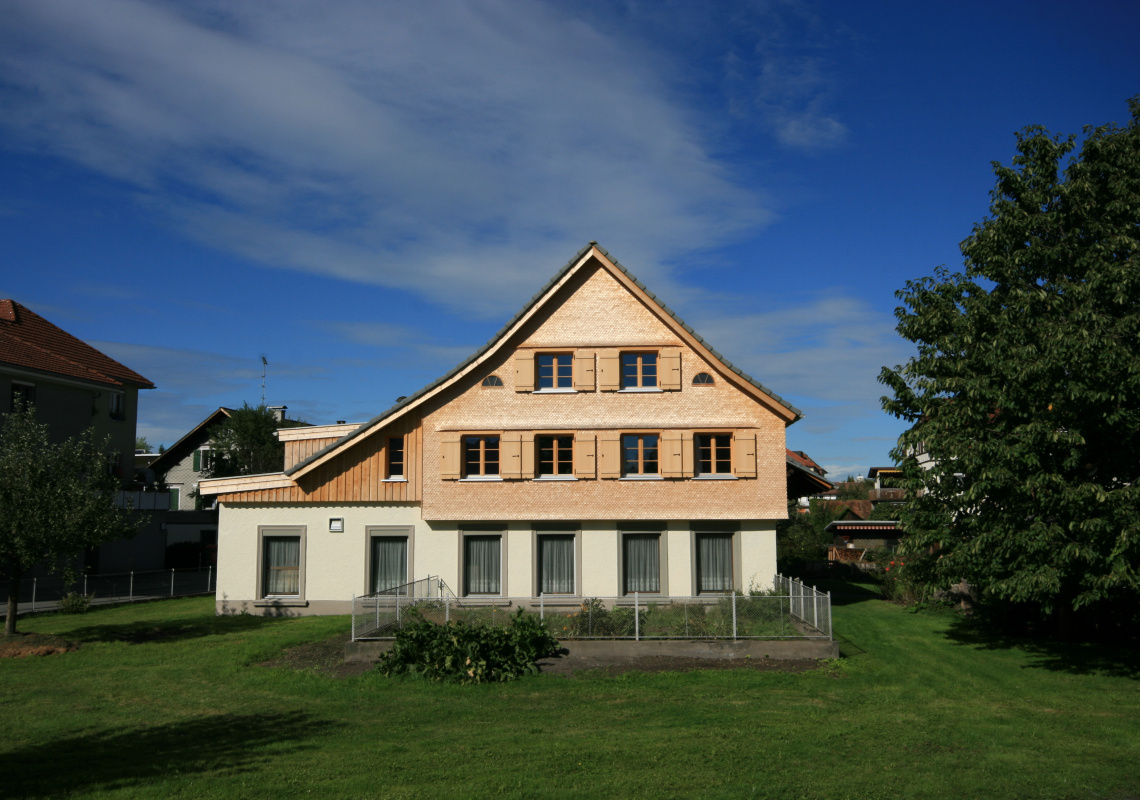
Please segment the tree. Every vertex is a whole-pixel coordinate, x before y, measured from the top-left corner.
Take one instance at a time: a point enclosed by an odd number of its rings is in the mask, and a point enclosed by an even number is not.
[[[991,195],[990,214],[962,244],[964,272],[951,274],[943,267],[899,291],[898,332],[919,350],[905,365],[881,371],[880,379],[894,394],[883,398],[884,410],[912,424],[892,454],[902,466],[909,500],[901,514],[908,532],[903,546],[926,581],[945,586],[965,578],[990,598],[1029,604],[1058,617],[1063,629],[1075,609],[1118,602],[1133,610],[1140,592],[1140,104],[1139,96],[1130,101],[1131,121],[1125,126],[1087,127],[1078,153],[1074,136],[1059,138],[1034,125],[1019,133],[1012,167],[994,163],[997,184]],[[925,470],[915,456],[924,450],[930,459]]]
[[[300,421],[290,420],[279,423],[274,413],[264,406],[253,407],[245,403],[241,409],[234,410],[225,421],[214,430],[210,438],[211,462],[202,472],[209,477],[229,477],[282,471],[284,463],[284,446],[275,435],[278,427],[294,427],[308,424]]]
[[[135,448],[135,452],[148,454],[152,452],[152,448],[145,437],[136,437]]]
[[[10,582],[5,633],[16,633],[19,591],[24,573],[41,562],[53,570],[61,560],[70,559],[85,548],[133,534],[140,522],[129,509],[116,507],[117,480],[106,467],[109,441],[97,442],[91,429],[80,436],[54,445],[49,438],[47,425],[37,423],[33,406],[0,416],[0,569]]]

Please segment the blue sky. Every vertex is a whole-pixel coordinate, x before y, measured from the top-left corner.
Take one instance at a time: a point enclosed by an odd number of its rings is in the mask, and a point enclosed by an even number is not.
[[[992,161],[1010,162],[1019,128],[1038,123],[1060,134],[1127,118],[1126,99],[1140,92],[1140,6],[1130,2],[495,2],[142,2],[138,0],[3,0],[0,30],[0,291],[147,376],[159,386],[140,399],[139,434],[168,445],[218,406],[260,401],[261,354],[269,359],[266,399],[313,423],[365,420],[446,371],[482,344],[581,246],[595,238],[730,359],[806,412],[787,437],[837,476],[885,463],[902,425],[879,411],[879,369],[905,360],[911,351],[894,333],[895,290],[942,264],[961,265],[958,244],[987,213]]]

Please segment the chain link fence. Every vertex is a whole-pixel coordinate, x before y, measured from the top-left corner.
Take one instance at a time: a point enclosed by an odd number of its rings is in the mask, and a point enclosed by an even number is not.
[[[390,639],[405,621],[420,618],[441,624],[460,620],[468,624],[506,625],[520,607],[540,616],[557,639],[832,639],[830,593],[822,593],[793,579],[777,574],[772,592],[758,595],[712,595],[668,597],[635,593],[618,597],[569,598],[557,595],[534,597],[456,597],[441,579],[429,578],[382,593],[353,598],[352,640]]]
[[[216,589],[215,575],[212,565],[205,568],[178,569],[101,574],[80,574],[70,581],[61,576],[25,578],[21,581],[18,600],[20,613],[55,609],[64,596],[72,592],[90,596],[93,604],[105,604],[168,597],[208,594]],[[0,582],[0,613],[4,615],[11,589],[10,582]]]

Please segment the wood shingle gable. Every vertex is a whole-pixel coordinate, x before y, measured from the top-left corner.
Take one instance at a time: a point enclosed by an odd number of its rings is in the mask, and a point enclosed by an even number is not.
[[[746,374],[726,359],[665,305],[622,265],[594,241],[583,248],[490,340],[477,352],[446,374],[327,447],[295,465],[284,473],[299,480],[363,438],[380,431],[401,417],[410,414],[464,378],[480,373],[486,363],[501,353],[524,327],[543,313],[547,303],[581,271],[593,265],[605,270],[651,310],[662,323],[678,337],[678,344],[686,345],[711,364],[725,379],[753,397],[783,420],[786,426],[802,418],[802,412]],[[680,348],[664,353],[662,373],[667,386],[679,388]],[[609,373],[602,375],[605,370],[616,369],[598,357],[598,375],[593,376],[599,390],[616,388]],[[590,376],[582,374],[582,384],[590,382]],[[533,368],[528,374],[533,378]]]

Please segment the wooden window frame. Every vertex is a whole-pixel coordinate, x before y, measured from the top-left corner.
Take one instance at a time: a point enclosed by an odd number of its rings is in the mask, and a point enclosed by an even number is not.
[[[621,477],[634,479],[661,478],[661,455],[660,451],[661,443],[661,436],[659,432],[624,432],[620,436]],[[630,460],[626,458],[627,449],[627,437],[635,437],[637,441],[637,462],[638,470],[634,472],[629,472],[626,467]],[[645,472],[646,455],[645,438],[654,437],[653,447],[657,469],[653,472]]]
[[[621,391],[660,391],[661,382],[660,367],[660,352],[656,350],[632,350],[619,352],[619,383]],[[645,383],[644,360],[645,356],[652,356],[654,360],[653,369],[653,381],[651,385]],[[636,368],[635,383],[631,384],[627,383],[626,362],[627,358],[636,358]]]
[[[467,479],[501,479],[501,471],[502,433],[477,433],[475,434],[462,434],[460,441],[461,447],[460,451],[462,478]],[[468,467],[470,460],[468,456],[471,439],[478,440],[478,454],[479,472],[471,474]],[[491,473],[487,472],[487,444],[490,439],[495,439],[495,472]]]
[[[570,393],[575,392],[575,374],[574,365],[575,357],[573,351],[543,351],[534,353],[534,393]],[[552,386],[542,386],[542,359],[553,359],[551,365],[552,371],[551,380]],[[559,363],[562,359],[566,363]]]
[[[713,477],[726,478],[734,476],[734,463],[733,433],[728,431],[706,431],[704,432],[695,432],[693,437],[694,455],[694,477]],[[704,469],[702,465],[704,461],[702,441],[707,438],[715,440],[710,443],[709,469]],[[717,468],[718,461],[727,461],[727,469],[721,470]],[[719,446],[715,441],[716,436],[727,439],[727,443]],[[720,451],[724,451],[726,455],[720,456]]]
[[[715,385],[715,380],[711,373],[701,371],[694,376],[691,384],[694,386],[711,386]],[[703,377],[709,380],[698,380]]]
[[[406,451],[406,438],[402,435],[397,436],[389,436],[386,443],[385,464],[385,480],[399,482],[407,480]],[[398,459],[394,458],[396,451],[394,445],[398,443]],[[399,472],[395,472],[395,467],[398,463]]]
[[[535,454],[536,480],[567,480],[575,477],[575,435],[563,432],[557,433],[535,434]],[[552,449],[552,472],[543,472],[542,450],[545,441],[550,441]],[[558,444],[558,439],[569,439],[568,445],[562,446]],[[565,467],[566,471],[560,471],[560,467]]]
[[[504,384],[501,378],[497,375],[492,374],[485,377],[481,383],[482,388],[503,388]]]

